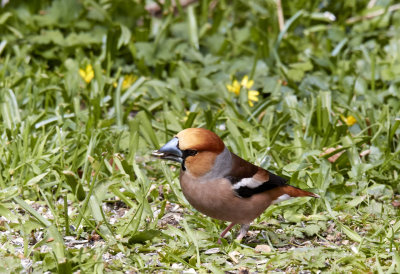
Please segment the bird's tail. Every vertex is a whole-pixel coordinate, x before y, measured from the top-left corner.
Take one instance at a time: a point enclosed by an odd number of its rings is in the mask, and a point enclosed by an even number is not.
[[[319,198],[321,197],[317,194],[307,191],[303,190],[299,188],[288,185],[284,187],[285,189],[285,193],[286,193],[292,197],[310,197]]]

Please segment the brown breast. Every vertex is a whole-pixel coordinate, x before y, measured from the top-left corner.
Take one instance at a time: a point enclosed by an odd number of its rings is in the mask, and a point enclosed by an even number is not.
[[[249,198],[241,198],[235,195],[231,184],[227,179],[221,178],[208,181],[203,181],[197,180],[188,173],[186,172],[181,172],[180,179],[181,186],[183,193],[190,204],[196,209],[202,213],[213,218],[243,224],[248,224],[260,215],[271,203],[277,194],[268,192],[265,192],[254,195]]]

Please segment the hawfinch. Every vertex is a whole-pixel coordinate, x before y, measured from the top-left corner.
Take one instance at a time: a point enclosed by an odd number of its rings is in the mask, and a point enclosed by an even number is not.
[[[197,210],[204,214],[213,218],[231,222],[229,226],[220,234],[221,239],[236,223],[241,225],[240,231],[237,240],[241,240],[247,233],[250,223],[262,213],[270,205],[295,197],[302,197],[306,196],[318,198],[316,194],[288,185],[284,179],[262,168],[249,163],[228,150],[221,139],[214,132],[201,128],[189,128],[180,132],[170,141],[157,151],[153,152],[153,156],[181,163],[180,176],[180,184],[184,195],[190,204]]]

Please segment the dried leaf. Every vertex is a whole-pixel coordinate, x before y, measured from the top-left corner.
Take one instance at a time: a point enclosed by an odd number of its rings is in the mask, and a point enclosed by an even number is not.
[[[331,153],[334,152],[334,151],[342,148],[340,145],[335,148],[324,148],[323,154],[322,152],[320,155],[320,157]],[[328,161],[332,163],[336,162],[336,161],[345,151],[343,150],[333,155],[328,158]]]
[[[271,252],[271,247],[268,245],[258,245],[255,247],[255,251],[258,252],[263,252],[267,253]]]
[[[391,204],[395,207],[400,207],[400,201],[396,200],[394,202],[393,200]]]
[[[234,250],[235,251],[230,252],[228,255],[235,264],[238,264],[239,262],[238,258],[237,257],[241,255],[238,251]]]

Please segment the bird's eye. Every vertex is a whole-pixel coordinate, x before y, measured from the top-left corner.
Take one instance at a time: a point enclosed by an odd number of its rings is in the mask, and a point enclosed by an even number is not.
[[[197,151],[195,150],[185,150],[184,153],[185,158],[189,156],[193,156],[197,154]]]

